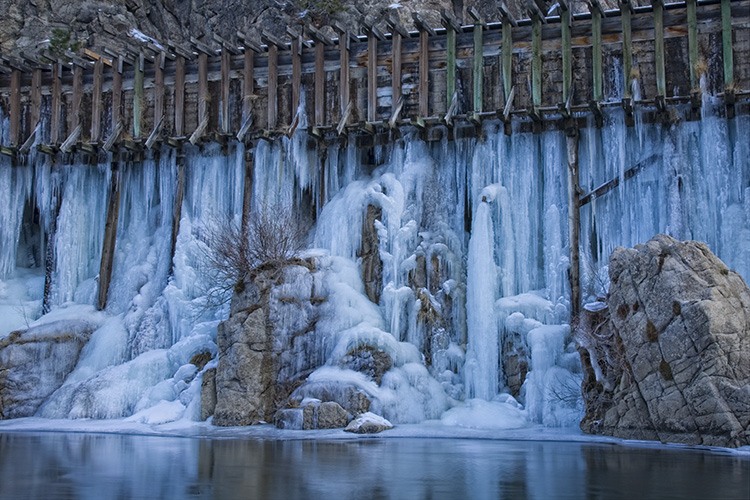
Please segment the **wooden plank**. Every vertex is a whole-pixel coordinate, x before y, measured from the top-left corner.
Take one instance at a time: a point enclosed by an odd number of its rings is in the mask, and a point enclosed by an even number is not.
[[[450,107],[452,99],[456,92],[456,32],[450,28],[446,28],[446,45],[446,99],[447,105],[446,109]]]
[[[291,108],[290,116],[294,117],[297,113],[300,101],[301,89],[301,42],[300,37],[293,37],[291,43],[292,69],[292,85]],[[317,60],[316,62],[316,69],[317,67]]]
[[[430,116],[429,105],[429,33],[424,29],[420,29],[419,34],[419,96],[418,113],[420,117],[425,118]]]
[[[229,105],[230,101],[231,69],[231,52],[225,47],[223,47],[221,53],[221,128],[221,132],[224,134],[230,134],[230,109]]]
[[[513,86],[512,63],[512,55],[513,47],[511,18],[504,16],[502,24],[502,47],[501,51],[502,63],[503,86],[505,101],[507,103]]]
[[[367,99],[368,107],[367,119],[370,123],[376,121],[377,117],[377,48],[378,44],[376,35],[370,30],[367,37],[368,41],[367,64],[368,74],[367,78],[368,86],[368,97]]]
[[[175,79],[174,102],[174,132],[176,137],[184,137],[185,132],[184,127],[185,81],[185,57],[178,55],[175,64]]]
[[[688,27],[688,47],[690,70],[691,89],[697,90],[699,86],[699,76],[697,71],[699,59],[697,32],[697,23],[696,0],[686,0],[687,19]]]
[[[83,68],[76,64],[73,69],[72,99],[68,117],[69,115],[69,132],[74,130],[80,125],[81,109],[81,105],[83,93]]]
[[[10,146],[18,146],[21,141],[20,133],[21,119],[21,72],[18,68],[13,68],[11,75],[10,113]]]
[[[111,167],[111,175],[108,204],[100,265],[98,298],[97,303],[97,309],[102,310],[106,307],[113,266],[120,206],[120,169],[117,161],[113,161]]]
[[[134,61],[133,117],[133,138],[138,139],[141,137],[144,99],[144,59],[141,53]]]
[[[569,9],[563,7],[560,15],[561,19],[562,56],[563,72],[563,83],[562,92],[563,102],[567,102],[571,94],[572,78],[572,57],[571,34],[571,13]]]
[[[208,55],[201,51],[198,55],[198,123],[200,124],[208,120]]]
[[[62,80],[61,75],[62,67],[59,61],[52,64],[52,84],[51,107],[50,130],[50,140],[51,144],[57,144],[59,141],[62,98]]]
[[[346,108],[350,105],[350,78],[349,63],[350,59],[349,36],[347,32],[341,30],[339,37],[340,63],[340,81],[339,86],[341,116],[345,115]]]
[[[541,107],[542,101],[542,57],[541,53],[542,45],[542,22],[541,18],[537,16],[532,16],[532,77],[531,81],[532,85],[532,103],[534,108]]]
[[[654,24],[654,46],[655,66],[657,93],[657,97],[666,97],[665,53],[664,42],[663,9],[663,0],[652,0]]]
[[[278,47],[272,44],[268,46],[268,102],[267,125],[268,130],[273,130],[277,127],[278,93]]]
[[[391,70],[392,102],[392,111],[391,116],[395,115],[397,105],[399,100],[403,94],[402,85],[402,35],[394,31],[392,41],[392,66]]]
[[[42,71],[40,68],[35,68],[32,75],[31,92],[31,126],[34,127],[38,126],[41,114],[41,101]]]
[[[592,5],[591,13],[592,17],[592,59],[593,93],[593,101],[597,103],[603,101],[603,70],[602,65],[603,61],[602,52],[602,26],[601,22],[602,16],[602,11],[597,2]]]
[[[473,37],[474,41],[473,50],[473,111],[481,114],[483,105],[483,26],[481,22],[477,22],[474,26],[473,31]]]
[[[91,121],[90,138],[92,142],[97,142],[100,140],[101,130],[102,101],[103,81],[103,70],[104,62],[100,56],[95,62],[93,72],[92,104],[91,109]]]
[[[631,85],[632,77],[632,42],[631,19],[631,5],[628,0],[625,0],[620,3],[621,13],[622,35],[623,71],[623,97],[629,99],[632,95],[632,89]]]
[[[254,94],[254,51],[246,47],[244,54],[243,81],[243,120],[247,119],[248,116],[252,114],[253,105],[252,98]]]
[[[154,69],[154,84],[153,91],[154,113],[154,124],[160,124],[163,122],[164,112],[164,67],[166,56],[164,52],[156,54]],[[156,125],[153,129],[157,129]]]
[[[722,34],[723,67],[724,71],[724,80],[725,88],[730,89],[734,87],[733,54],[731,15],[731,7],[730,0],[721,0]]]
[[[325,84],[326,80],[325,69],[325,46],[323,42],[319,40],[315,42],[315,63],[314,84],[315,98],[315,122],[316,126],[322,126],[326,124],[325,115]]]

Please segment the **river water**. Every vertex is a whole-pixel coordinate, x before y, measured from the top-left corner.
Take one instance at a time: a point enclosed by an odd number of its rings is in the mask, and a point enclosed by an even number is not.
[[[433,439],[289,440],[202,439],[178,437],[45,432],[0,434],[0,499],[214,498],[303,499],[327,498],[334,499],[439,499],[616,499],[679,498],[741,500],[750,498],[750,459],[742,455],[660,447],[636,447],[611,444],[460,439]]]

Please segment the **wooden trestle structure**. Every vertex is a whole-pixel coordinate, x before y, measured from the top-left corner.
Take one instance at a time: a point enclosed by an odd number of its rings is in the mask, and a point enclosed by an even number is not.
[[[183,44],[132,41],[125,50],[55,56],[0,55],[0,109],[10,121],[8,140],[0,146],[0,153],[24,163],[32,147],[50,156],[80,154],[94,158],[113,151],[113,172],[122,158],[138,161],[145,150],[215,142],[226,145],[233,141],[244,143],[250,173],[254,142],[292,134],[301,123],[308,123],[307,133],[321,143],[353,139],[362,147],[385,143],[406,126],[418,129],[426,141],[481,135],[484,120],[500,120],[509,134],[513,117],[527,117],[514,123],[522,131],[567,130],[569,148],[577,148],[577,128],[586,126],[591,115],[600,126],[603,106],[623,107],[627,122],[632,125],[634,108],[642,108],[644,120],[669,122],[671,104],[690,104],[692,120],[700,118],[701,91],[724,99],[727,117],[750,111],[750,0],[687,0],[675,3],[653,0],[650,6],[636,8],[622,0],[618,10],[604,11],[597,0],[589,0],[591,12],[573,15],[566,1],[560,0],[560,12],[548,17],[534,0],[528,0],[528,19],[513,19],[501,5],[501,19],[490,23],[471,10],[471,25],[460,25],[449,12],[443,12],[441,26],[431,26],[418,14],[413,15],[417,31],[409,31],[392,19],[385,20],[391,32],[384,33],[374,25],[332,26],[339,37],[332,39],[312,26],[300,32],[290,29],[284,41],[264,31],[258,40],[239,32],[232,41],[216,36]],[[119,194],[119,175],[114,175],[104,254],[102,260],[99,305],[104,306],[115,236]],[[580,202],[577,174],[571,177],[571,216],[576,216]],[[569,163],[577,163],[577,153],[569,151]],[[184,168],[182,154],[178,152],[180,171]],[[571,255],[571,265],[577,268],[577,256]],[[175,223],[173,242],[180,227]]]

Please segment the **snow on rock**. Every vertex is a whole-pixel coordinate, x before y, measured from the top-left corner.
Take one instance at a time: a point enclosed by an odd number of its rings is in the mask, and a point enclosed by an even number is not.
[[[350,432],[360,434],[374,434],[393,428],[393,424],[384,418],[371,412],[367,412],[358,416],[349,423],[344,430]]]

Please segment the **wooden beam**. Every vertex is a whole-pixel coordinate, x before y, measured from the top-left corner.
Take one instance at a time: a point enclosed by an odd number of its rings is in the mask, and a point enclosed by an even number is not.
[[[156,55],[154,67],[154,84],[153,91],[154,113],[154,123],[159,125],[159,127],[154,126],[154,131],[157,128],[161,129],[161,125],[163,121],[164,113],[164,70],[166,55],[164,52],[160,52]]]
[[[277,127],[278,93],[278,49],[276,45],[271,44],[268,47],[268,100],[267,126],[268,130],[273,130]]]
[[[724,73],[724,80],[725,90],[734,88],[734,76],[732,31],[731,18],[731,7],[730,0],[721,0],[722,32],[723,65]]]
[[[426,118],[430,116],[429,103],[429,36],[431,31],[434,35],[434,31],[429,27],[419,15],[416,11],[413,15],[414,22],[419,31],[419,47],[418,51],[419,71],[419,89],[418,94],[419,98],[418,109],[418,113],[419,117]]]
[[[512,56],[513,48],[512,31],[513,27],[516,23],[510,15],[505,13],[502,20],[502,49],[501,47],[503,88],[505,100],[506,104],[509,99],[511,90],[513,86],[512,79]]]
[[[601,22],[603,11],[598,0],[591,1],[592,29],[592,62],[593,84],[593,101],[597,103],[603,101],[603,70],[602,65],[603,61],[602,50],[602,27]]]
[[[697,6],[697,0],[686,0],[687,19],[688,27],[688,48],[690,68],[691,89],[696,91],[699,87],[699,82],[698,67],[699,57],[697,33],[697,14],[696,10]]]
[[[292,84],[291,107],[290,116],[294,117],[297,114],[300,101],[301,91],[301,57],[302,49],[301,36],[297,35],[292,37],[291,44],[292,70]]]
[[[175,64],[174,116],[174,132],[176,137],[184,137],[185,133],[184,128],[185,80],[185,57],[178,54]]]
[[[532,15],[532,73],[531,77],[532,91],[532,107],[539,108],[542,104],[542,56],[541,52],[542,48],[542,19],[537,15]]]
[[[314,74],[315,126],[322,126],[326,124],[325,107],[326,84],[325,63],[325,46],[324,42],[320,40],[315,40],[315,72]]]
[[[133,138],[137,139],[141,138],[144,100],[144,65],[145,63],[143,54],[139,54],[134,60],[134,91],[133,98]]]
[[[41,110],[42,84],[42,68],[35,68],[32,75],[31,92],[31,112],[30,117],[31,125],[35,127],[40,123]]]
[[[632,79],[632,42],[631,19],[631,5],[629,0],[621,0],[620,5],[622,31],[623,74],[624,79],[623,86],[623,97],[629,99],[632,97],[632,89],[631,85]]]
[[[246,47],[244,53],[243,80],[243,121],[252,114],[253,107],[254,85],[254,56],[255,52]]]
[[[93,82],[92,95],[90,139],[93,142],[97,142],[100,140],[101,132],[102,99],[103,83],[103,69],[104,63],[101,57],[100,57],[95,61],[93,73]]]
[[[69,119],[69,133],[77,128],[80,124],[81,112],[81,107],[83,92],[83,68],[78,65],[74,65],[73,70],[72,99],[68,115]]]
[[[58,61],[53,63],[52,76],[51,105],[50,132],[50,141],[53,145],[59,143],[60,131],[61,110],[62,106],[62,77],[61,79],[62,64]]]
[[[562,8],[560,15],[561,19],[562,56],[563,72],[563,83],[562,92],[563,102],[567,102],[571,94],[572,86],[572,60],[571,27],[572,15],[570,10],[567,6],[567,2],[561,2]]]
[[[654,38],[655,66],[657,93],[657,97],[666,98],[665,54],[664,39],[663,12],[663,0],[652,0],[653,15],[654,23]]]
[[[368,41],[367,64],[368,74],[367,78],[368,86],[368,96],[367,100],[368,106],[367,121],[372,122],[376,121],[377,117],[377,54],[378,40],[376,34],[370,29],[367,36]]]
[[[18,68],[13,68],[11,75],[10,113],[10,145],[14,147],[19,145],[21,140],[20,132],[21,120],[21,72]]]
[[[392,104],[392,116],[396,115],[396,110],[399,99],[403,96],[402,83],[402,34],[395,30],[392,37],[392,66],[391,70]]]
[[[350,104],[350,73],[349,69],[350,59],[350,39],[353,37],[347,29],[337,23],[337,29],[339,33],[339,38],[338,42],[340,54],[340,66],[339,89],[339,105],[342,116],[346,115],[345,111]]]
[[[446,109],[450,109],[456,90],[456,33],[461,31],[461,26],[450,12],[444,9],[441,9],[442,22],[446,30],[446,101],[447,99]]]
[[[221,51],[221,125],[220,127],[223,134],[230,134],[230,106],[231,74],[231,53],[226,44]]]
[[[102,310],[106,307],[113,266],[120,206],[120,169],[117,159],[111,163],[111,174],[108,205],[106,219],[99,276],[99,285],[97,305],[97,310]]]
[[[208,55],[204,52],[198,53],[198,123],[207,122],[209,114],[208,113]]]
[[[473,36],[474,43],[473,48],[473,109],[474,113],[481,113],[483,109],[483,24],[477,12],[473,8],[468,11],[474,19]]]

